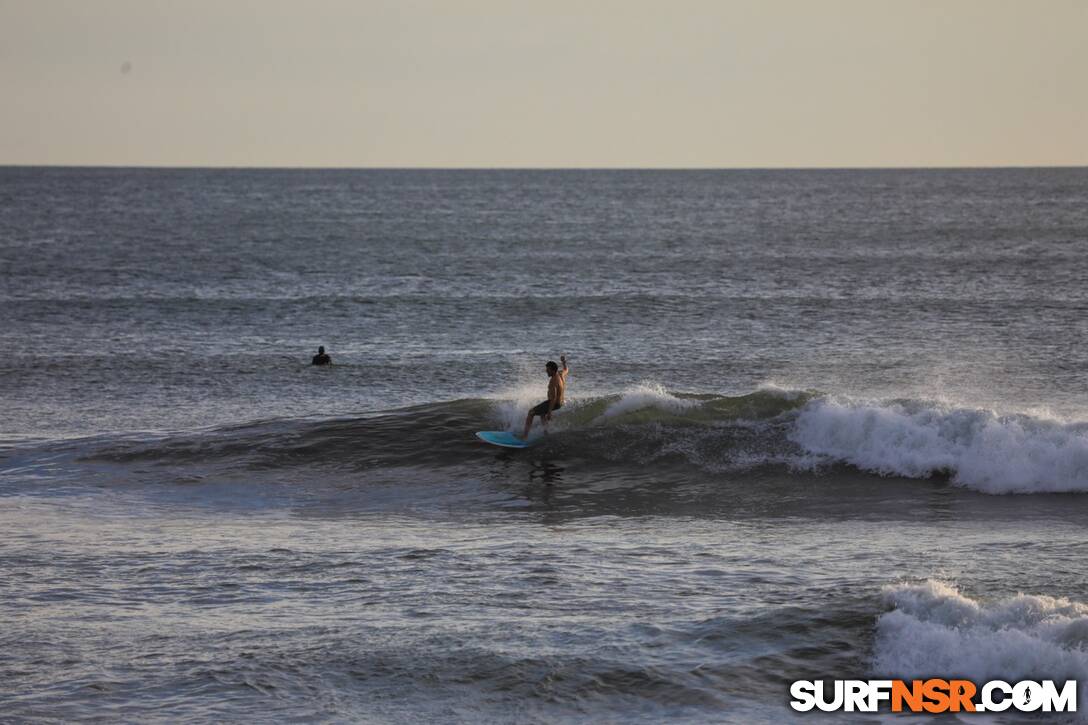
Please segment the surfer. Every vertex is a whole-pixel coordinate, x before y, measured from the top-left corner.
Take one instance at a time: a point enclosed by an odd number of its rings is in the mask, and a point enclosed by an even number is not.
[[[317,366],[332,365],[331,357],[325,352],[325,348],[323,346],[319,346],[317,354],[312,357],[312,365]]]
[[[566,378],[569,371],[565,355],[561,355],[562,369],[553,361],[547,361],[545,368],[549,378],[548,389],[548,399],[530,409],[526,419],[522,439],[527,440],[534,417],[540,416],[545,430],[554,410],[558,410],[563,405],[565,392]]]

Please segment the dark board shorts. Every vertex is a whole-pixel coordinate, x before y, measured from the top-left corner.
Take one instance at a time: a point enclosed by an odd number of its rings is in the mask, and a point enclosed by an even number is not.
[[[534,416],[545,416],[548,412],[549,401],[546,400],[532,408],[530,412]],[[553,407],[553,411],[563,407],[559,404]]]

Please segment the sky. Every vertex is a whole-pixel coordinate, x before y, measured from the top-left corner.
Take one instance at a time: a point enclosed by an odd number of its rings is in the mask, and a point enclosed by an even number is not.
[[[0,164],[199,166],[403,167],[883,167],[1088,165],[1088,0],[498,0],[0,0]]]

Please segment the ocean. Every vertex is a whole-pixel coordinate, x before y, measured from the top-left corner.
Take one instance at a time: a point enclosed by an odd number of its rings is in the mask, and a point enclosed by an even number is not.
[[[893,170],[242,170],[0,167],[0,722],[242,722],[753,723],[823,719],[790,710],[789,683],[798,679],[961,677],[973,680],[1074,679],[1088,704],[1088,168]],[[545,361],[569,358],[567,403],[531,449],[507,450],[479,442],[476,430],[518,429],[528,408],[546,397]],[[333,358],[328,368],[308,364],[320,344]],[[840,713],[827,722],[873,721]],[[1006,712],[985,722],[1021,722]]]

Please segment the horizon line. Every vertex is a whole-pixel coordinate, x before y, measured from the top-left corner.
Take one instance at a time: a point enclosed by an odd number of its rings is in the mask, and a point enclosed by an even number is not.
[[[384,165],[358,166],[246,165],[150,164],[14,164],[0,163],[0,169],[102,169],[135,170],[241,170],[253,171],[266,170],[293,171],[472,171],[820,171],[969,170],[1061,169],[1088,169],[1088,164],[1006,164],[984,165],[948,165],[798,166],[526,166]]]

